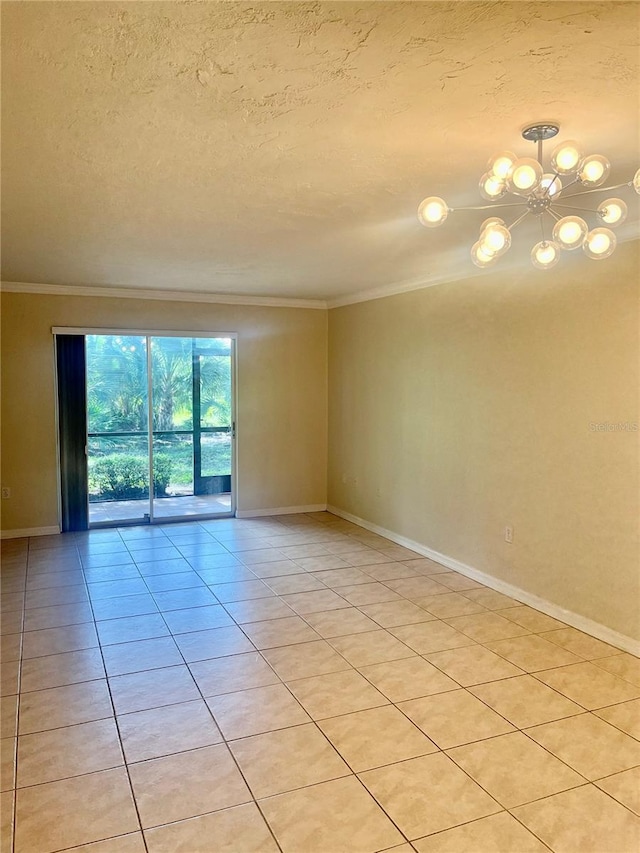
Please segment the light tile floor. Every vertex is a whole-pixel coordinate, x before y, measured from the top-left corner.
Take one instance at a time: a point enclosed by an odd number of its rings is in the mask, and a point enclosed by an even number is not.
[[[79,850],[96,853],[260,853],[491,852],[630,853],[640,850],[640,661],[327,512],[250,520],[229,519],[4,541],[2,551],[2,680],[1,780],[2,850],[27,853]]]

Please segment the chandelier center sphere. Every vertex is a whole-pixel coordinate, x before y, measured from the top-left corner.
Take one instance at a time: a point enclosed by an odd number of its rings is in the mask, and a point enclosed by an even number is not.
[[[542,198],[531,196],[527,202],[528,211],[537,216],[542,215],[551,205],[551,198],[547,197],[542,197]]]

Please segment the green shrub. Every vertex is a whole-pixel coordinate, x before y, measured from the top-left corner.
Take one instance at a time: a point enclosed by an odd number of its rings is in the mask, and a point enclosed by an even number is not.
[[[173,467],[173,461],[168,455],[156,453],[153,458],[154,464],[154,496],[159,497],[166,496],[166,490],[171,480]]]
[[[144,456],[112,454],[91,461],[89,472],[89,487],[91,492],[98,495],[100,500],[134,500],[148,497],[148,459]],[[154,456],[154,497],[164,497],[171,478],[172,462],[169,456],[158,454]]]

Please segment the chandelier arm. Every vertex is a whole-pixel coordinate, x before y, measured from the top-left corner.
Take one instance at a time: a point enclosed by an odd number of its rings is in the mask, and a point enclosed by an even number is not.
[[[597,209],[587,208],[576,205],[569,205],[554,203],[554,208],[559,208],[579,210],[586,212],[598,213]]]
[[[515,203],[492,204],[481,206],[467,206],[455,208],[451,207],[447,208],[449,212],[483,210],[493,210],[499,208],[518,206],[522,207],[526,205],[526,202],[513,202]]]
[[[528,215],[529,215],[530,211],[526,209],[523,214],[516,219],[511,225],[507,226],[507,230],[510,231],[517,225]]]
[[[576,193],[569,196],[564,196],[564,198],[571,198],[592,193],[597,192],[604,192],[621,188],[626,187],[631,187],[634,183],[631,181],[615,185],[611,185],[603,187],[594,188],[580,193]],[[570,184],[566,186],[570,186]]]
[[[563,192],[570,187],[575,185],[575,184],[579,183],[579,181],[578,177],[575,177],[574,179],[562,187]]]
[[[561,216],[557,215],[554,211],[549,208],[545,211],[554,218],[556,222],[561,220],[562,218]]]

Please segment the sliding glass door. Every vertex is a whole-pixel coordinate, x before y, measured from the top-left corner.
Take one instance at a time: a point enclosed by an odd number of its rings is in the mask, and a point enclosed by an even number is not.
[[[153,411],[153,463],[155,488],[154,513],[155,518],[231,512],[232,439],[233,427],[232,402],[232,340],[222,338],[168,338],[152,337],[151,342],[151,376]]]
[[[88,335],[86,339],[87,435],[89,523],[133,521],[141,522],[150,519],[148,399],[147,338],[143,336],[111,335]]]
[[[234,513],[233,488],[233,380],[234,340],[220,337],[203,338],[160,335],[88,334],[85,339],[86,363],[87,485],[90,524],[139,523]]]

